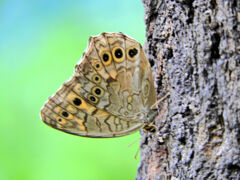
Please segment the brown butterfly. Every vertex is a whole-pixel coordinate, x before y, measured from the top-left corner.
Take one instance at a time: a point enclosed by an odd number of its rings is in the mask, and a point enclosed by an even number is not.
[[[147,60],[142,47],[137,41],[121,33],[103,33],[98,36],[90,37],[87,49],[84,53],[82,58],[76,66],[74,75],[48,100],[41,110],[41,119],[48,125],[62,131],[80,136],[91,137],[114,137],[123,136],[135,132],[153,120],[157,113],[150,108],[156,101],[156,95],[152,73],[149,63]]]

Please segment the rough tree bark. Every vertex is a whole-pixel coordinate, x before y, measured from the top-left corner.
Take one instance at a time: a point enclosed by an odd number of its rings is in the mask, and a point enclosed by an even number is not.
[[[154,71],[158,95],[159,98],[170,91],[170,97],[159,105],[159,114],[155,121],[158,130],[156,134],[147,133],[142,131],[141,148],[141,161],[138,169],[137,180],[182,179],[240,179],[240,65],[240,0],[143,0],[145,11],[146,35],[147,40],[145,46],[146,53]]]

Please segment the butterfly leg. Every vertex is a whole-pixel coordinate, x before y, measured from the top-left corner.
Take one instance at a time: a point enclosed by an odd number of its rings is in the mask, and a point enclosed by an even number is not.
[[[148,114],[147,115],[147,121],[144,126],[143,129],[148,132],[153,133],[155,133],[157,128],[157,126],[153,124],[151,124],[154,120],[158,114],[158,109],[154,108],[154,107],[166,99],[170,94],[171,93],[167,93],[167,94],[157,101],[152,105],[150,110]]]

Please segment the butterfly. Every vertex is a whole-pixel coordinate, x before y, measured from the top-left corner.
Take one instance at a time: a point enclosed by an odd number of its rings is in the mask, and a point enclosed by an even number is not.
[[[41,110],[40,115],[44,123],[56,129],[75,135],[87,137],[117,137],[127,135],[137,131],[153,120],[158,113],[151,108],[156,101],[156,95],[153,77],[151,68],[141,45],[135,40],[121,33],[104,33],[89,38],[88,46],[83,55],[80,61],[75,67],[74,75],[66,82],[62,86],[52,97],[50,97]]]

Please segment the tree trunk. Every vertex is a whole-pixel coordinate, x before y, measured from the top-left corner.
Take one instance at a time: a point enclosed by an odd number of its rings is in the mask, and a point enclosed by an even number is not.
[[[141,143],[141,161],[138,169],[137,180],[182,179],[240,179],[240,65],[240,0],[143,0],[145,8],[146,35],[147,41],[145,45],[146,54],[151,64],[155,76],[158,98],[163,97],[168,91],[171,95],[159,104],[159,114],[155,121],[157,128],[156,134],[141,131],[142,136]]]

